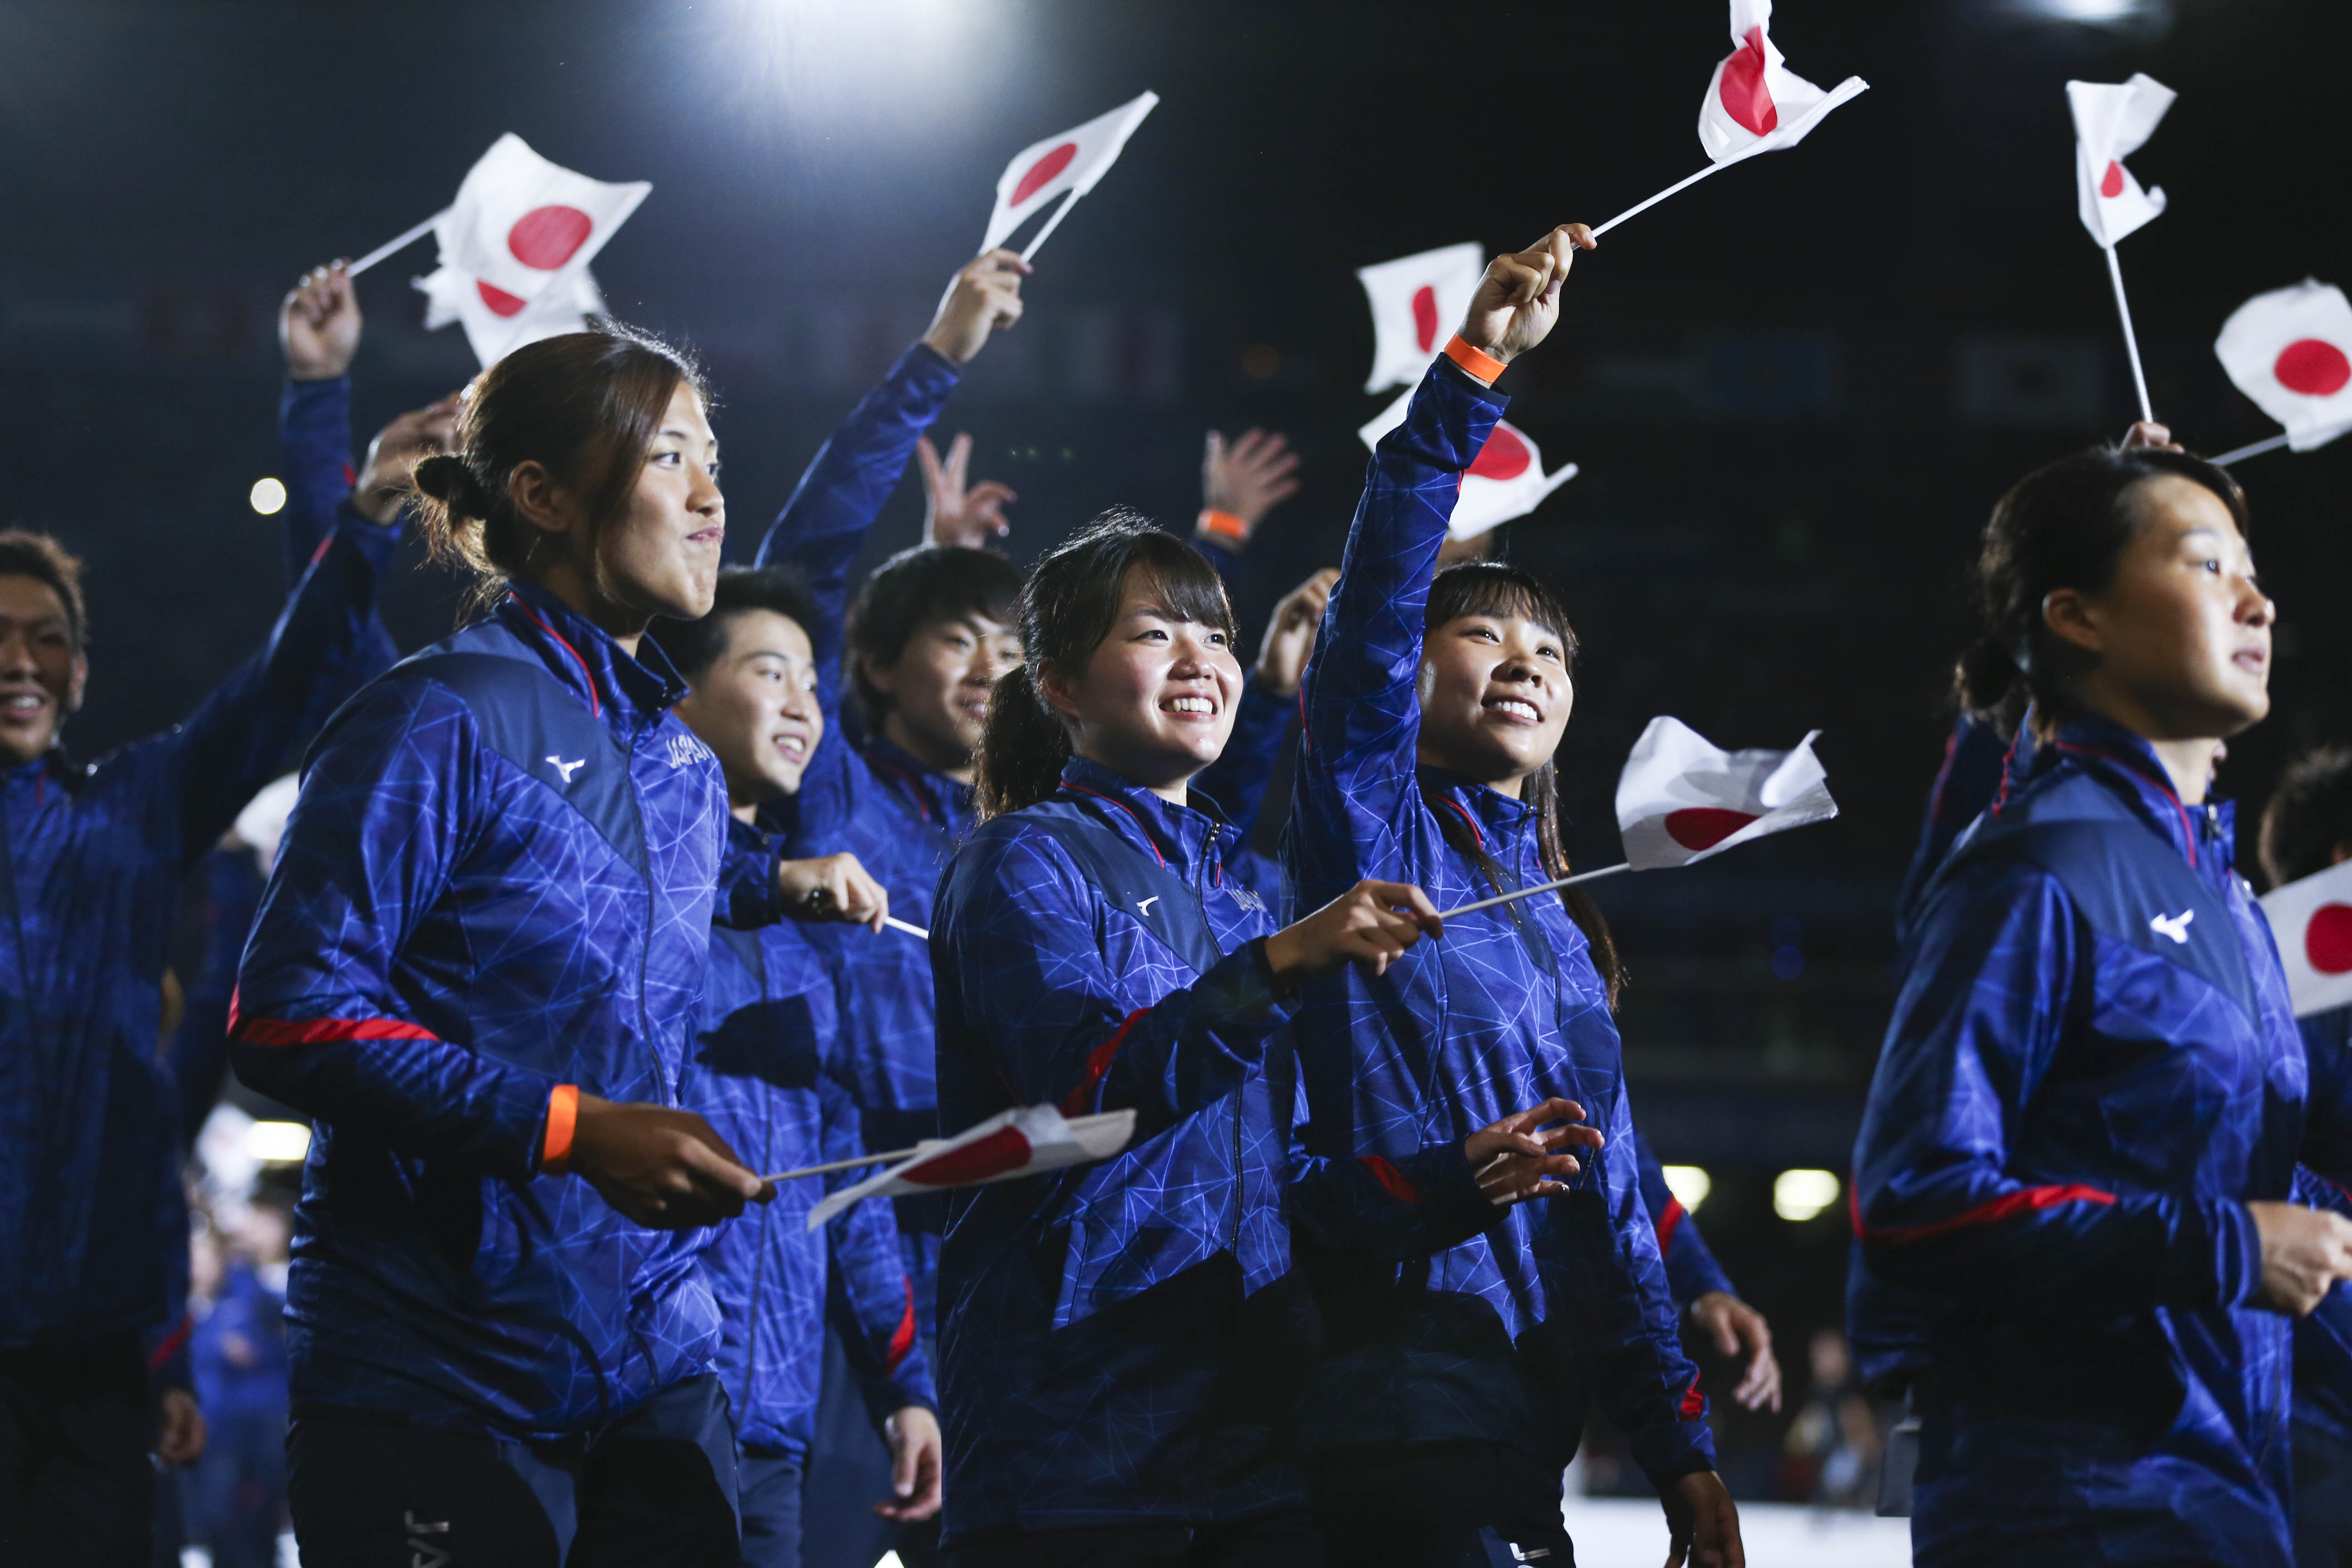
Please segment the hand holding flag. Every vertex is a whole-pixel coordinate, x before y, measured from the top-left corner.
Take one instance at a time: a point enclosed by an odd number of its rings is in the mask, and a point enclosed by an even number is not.
[[[893,1158],[899,1162],[875,1175],[827,1196],[812,1209],[806,1226],[813,1232],[853,1205],[868,1197],[909,1195],[1030,1176],[1118,1154],[1132,1137],[1137,1115],[1133,1109],[1066,1119],[1054,1106],[1041,1105],[1004,1110],[949,1139],[925,1142],[898,1156],[877,1156],[763,1177],[770,1183]]]

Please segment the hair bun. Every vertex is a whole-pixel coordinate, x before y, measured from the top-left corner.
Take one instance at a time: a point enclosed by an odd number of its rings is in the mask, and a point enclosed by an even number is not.
[[[418,489],[460,515],[486,517],[489,510],[489,496],[474,473],[469,464],[455,455],[438,454],[423,458],[416,466],[413,477]]]

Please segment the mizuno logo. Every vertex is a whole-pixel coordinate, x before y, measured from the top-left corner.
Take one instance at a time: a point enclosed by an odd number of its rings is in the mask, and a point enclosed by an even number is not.
[[[2185,944],[2188,940],[2187,928],[2193,920],[2196,912],[2193,908],[2175,916],[2166,916],[2160,913],[2151,918],[2148,923],[2151,930],[2169,939],[2178,944]]]
[[[560,773],[563,784],[568,786],[575,772],[585,765],[586,758],[567,763],[553,753],[543,759],[554,767]]]
[[[1139,914],[1148,914],[1150,905],[1160,900],[1160,896],[1155,895],[1139,901],[1138,907]]]

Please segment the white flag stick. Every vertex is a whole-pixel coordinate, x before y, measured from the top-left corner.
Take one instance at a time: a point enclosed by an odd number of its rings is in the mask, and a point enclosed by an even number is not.
[[[822,1174],[878,1163],[890,1163],[909,1158],[922,1151],[919,1147],[841,1160],[771,1174],[758,1178],[763,1183],[773,1183]]]
[[[2116,247],[2111,244],[2104,247],[2143,421],[2153,423],[2154,417],[2133,324],[2127,303]]]
[[[1713,163],[1591,230],[1596,237],[1631,218],[1717,172],[1765,149],[1769,143],[1765,143],[1722,163]]]
[[[1595,237],[1717,172],[1758,154],[1791,145],[1829,112],[1866,90],[1868,85],[1858,78],[1848,78],[1831,89],[1794,124],[1786,126],[1730,158],[1716,162],[1591,229]]]
[[[1467,913],[1622,872],[1631,868],[1630,862],[1622,862],[1614,866],[1521,889],[1441,912],[1441,919],[1447,920]]]
[[[447,214],[446,210],[422,221],[350,264],[346,269],[347,276],[355,276],[370,268],[424,237]]]
[[[929,932],[925,929],[889,916],[885,915],[884,922],[887,927],[899,931],[919,938],[928,941]]]
[[[1023,252],[1020,258],[1024,263],[1030,261],[1047,237],[1052,234],[1079,198],[1078,194],[1073,190],[1064,200]]]
[[[2287,446],[2293,437],[2287,432],[2282,432],[2272,437],[2207,459],[2217,466],[2226,467],[2238,461]]]

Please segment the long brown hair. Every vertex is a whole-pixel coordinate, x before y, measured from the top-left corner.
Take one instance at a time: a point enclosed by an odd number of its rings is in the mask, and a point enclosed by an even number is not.
[[[1129,509],[1114,507],[1039,560],[1024,587],[1017,605],[1024,662],[1000,679],[993,689],[976,760],[977,805],[983,819],[1023,808],[1053,795],[1072,752],[1068,730],[1043,696],[1040,672],[1048,664],[1067,676],[1079,673],[1118,622],[1131,573],[1139,573],[1169,617],[1235,632],[1220,577],[1192,547]]]
[[[1503,562],[1475,561],[1458,563],[1441,572],[1433,579],[1424,614],[1424,636],[1463,616],[1484,615],[1520,617],[1536,623],[1560,639],[1564,661],[1571,668],[1580,647],[1563,605],[1541,580],[1519,567]],[[1549,758],[1521,784],[1521,798],[1534,808],[1538,852],[1549,880],[1567,877],[1571,869],[1560,836],[1557,760]],[[1612,1011],[1628,976],[1604,915],[1582,888],[1565,888],[1558,890],[1565,910],[1586,937],[1592,963],[1604,984]],[[1449,844],[1477,864],[1495,892],[1505,892],[1491,858],[1449,811],[1433,810]]]
[[[471,572],[478,606],[496,602],[509,579],[533,580],[543,574],[562,549],[561,541],[518,516],[509,492],[515,468],[532,460],[587,497],[591,524],[586,574],[599,595],[614,597],[600,546],[606,529],[625,511],[672,396],[682,383],[708,399],[700,371],[681,353],[642,331],[608,322],[520,347],[478,375],[464,394],[452,452],[425,458],[415,469],[415,484],[425,497],[418,523],[433,557]]]

